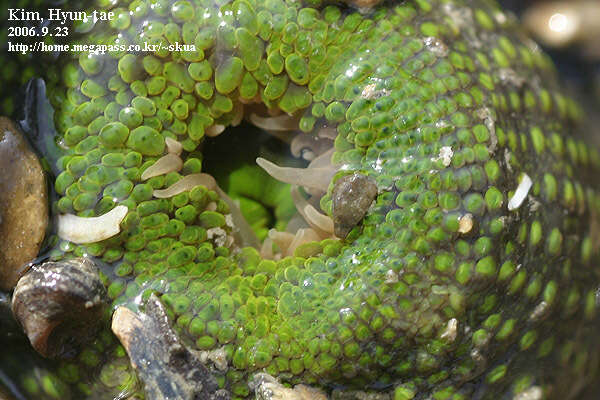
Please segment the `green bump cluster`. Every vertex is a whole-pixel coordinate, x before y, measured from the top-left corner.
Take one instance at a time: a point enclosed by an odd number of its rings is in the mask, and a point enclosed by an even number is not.
[[[53,213],[94,217],[124,204],[129,210],[118,235],[98,243],[78,245],[59,239],[51,254],[54,258],[92,255],[111,267],[101,274],[114,305],[136,306],[153,292],[159,294],[180,337],[196,350],[224,350],[227,370],[213,369],[218,381],[236,400],[252,397],[248,382],[254,373],[266,372],[289,384],[305,383],[329,390],[338,387],[388,393],[395,400],[423,399],[516,398],[541,391],[549,400],[565,398],[569,388],[582,386],[598,372],[597,312],[599,191],[594,179],[600,167],[600,153],[585,144],[578,105],[562,94],[549,58],[524,41],[515,21],[489,0],[418,0],[384,3],[362,13],[351,7],[318,0],[189,0],[98,1],[96,6],[114,11],[119,18],[87,29],[85,39],[100,44],[157,44],[154,52],[67,55],[46,77],[59,143],[68,150],[54,162],[57,171]],[[200,186],[168,198],[158,198],[155,191],[167,189],[189,174],[203,172],[202,146],[218,127],[236,124],[255,104],[297,117],[302,134],[316,135],[323,129],[336,129],[332,162],[343,167],[319,205],[331,217],[335,180],[354,171],[375,181],[380,192],[362,221],[344,240],[328,239],[301,245],[292,256],[276,260],[262,259],[257,249],[235,245],[228,204],[213,190]],[[52,387],[63,387],[70,398],[91,398],[123,390],[131,381],[123,350],[108,333],[112,354],[93,344],[73,360],[47,367],[54,378],[25,376],[21,385],[36,398],[55,398]],[[265,208],[286,204],[286,185],[272,184],[257,167],[247,166],[229,177],[248,221],[263,239],[269,228]],[[141,181],[141,174],[167,153],[166,138],[182,143],[183,169]],[[288,211],[283,206],[274,212],[281,231]],[[167,50],[173,44],[196,46],[177,51]],[[521,185],[531,182],[523,197]]]

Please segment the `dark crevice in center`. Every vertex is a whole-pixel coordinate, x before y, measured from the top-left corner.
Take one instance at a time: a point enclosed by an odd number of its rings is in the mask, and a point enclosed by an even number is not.
[[[231,197],[235,200],[240,200],[241,211],[252,227],[260,240],[263,240],[269,229],[275,228],[283,230],[287,221],[295,211],[289,191],[281,188],[289,185],[278,182],[270,176],[256,164],[256,157],[262,157],[274,161],[281,165],[303,168],[307,165],[306,161],[294,158],[288,144],[256,127],[244,122],[236,127],[230,127],[217,137],[206,138],[202,146],[203,162],[203,171],[215,177],[220,187]],[[274,200],[273,195],[275,186],[279,188],[280,198]],[[257,210],[253,201],[261,205],[264,210]],[[266,215],[267,221],[263,220]],[[285,195],[280,194],[285,191]],[[244,184],[240,185],[241,180]]]

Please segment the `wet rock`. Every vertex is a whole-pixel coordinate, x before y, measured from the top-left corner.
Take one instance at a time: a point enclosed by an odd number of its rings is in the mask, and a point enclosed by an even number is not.
[[[315,388],[300,384],[295,386],[293,389],[285,387],[269,374],[263,373],[258,373],[253,376],[250,386],[255,392],[256,400],[328,400],[327,396],[320,390]]]
[[[332,194],[332,213],[334,224],[334,232],[337,237],[341,238],[345,238],[350,231],[362,220],[377,194],[378,190],[376,185],[373,180],[364,175],[357,173],[342,177],[335,182]]]
[[[24,270],[23,266],[37,256],[48,224],[48,208],[46,183],[41,164],[13,122],[6,118],[0,116],[0,169],[3,173],[0,177],[0,240],[0,288],[7,290],[12,289]]]
[[[131,363],[143,384],[144,390],[147,398],[155,400],[177,399],[182,400],[228,400],[231,396],[225,391],[219,389],[215,378],[202,363],[200,355],[187,349],[181,342],[171,327],[166,311],[158,298],[153,293],[145,306],[145,312],[136,313],[124,307],[119,307],[114,313],[112,323],[112,330],[119,339],[128,353]]]
[[[14,398],[13,396],[9,394],[8,390],[1,386],[0,387],[0,400],[14,400]]]
[[[93,338],[105,320],[103,316],[105,308],[108,304],[106,290],[99,277],[97,268],[92,261],[85,257],[57,262],[48,262],[41,265],[35,265],[17,282],[12,301],[12,311],[24,330],[34,348],[40,355],[51,358],[72,356],[76,354],[82,344]]]
[[[0,342],[13,339],[19,340],[23,340],[24,338],[22,330],[14,318],[11,308],[11,299],[10,294],[0,291]]]
[[[361,391],[346,391],[338,389],[333,391],[331,396],[331,400],[392,400],[392,395],[385,393],[372,393]]]

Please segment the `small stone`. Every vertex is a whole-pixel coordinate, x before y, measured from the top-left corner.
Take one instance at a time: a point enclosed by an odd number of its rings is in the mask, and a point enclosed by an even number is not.
[[[305,385],[300,384],[294,387],[294,391],[300,395],[302,399],[311,400],[327,400],[327,396],[323,392],[318,389]]]
[[[376,184],[368,177],[358,173],[345,176],[336,181],[332,193],[332,211],[334,223],[334,231],[336,236],[340,238],[345,238],[350,231],[362,220],[377,194],[378,190]]]
[[[512,398],[515,400],[539,400],[543,398],[543,392],[540,386],[533,386],[519,393]]]
[[[392,396],[386,393],[373,393],[357,390],[358,391],[336,389],[332,393],[331,400],[391,400]]]
[[[256,373],[249,385],[254,391],[257,400],[328,400],[327,396],[321,391],[315,388],[300,384],[295,386],[293,389],[285,387],[269,374],[263,373]]]
[[[458,320],[455,318],[453,318],[448,321],[446,328],[443,333],[442,332],[441,338],[446,340],[450,343],[452,343],[456,340],[458,327]]]
[[[464,215],[459,219],[459,227],[458,232],[462,234],[465,234],[471,231],[473,227],[474,222],[473,219],[472,214],[468,213]]]
[[[391,269],[385,272],[385,283],[391,284],[396,283],[399,281],[398,274],[394,271]]]
[[[37,256],[48,225],[48,208],[46,182],[40,162],[30,148],[25,139],[12,121],[4,117],[0,117],[0,170],[4,171],[0,179],[0,238],[0,287],[5,290],[11,290],[24,271],[23,266]]]
[[[220,371],[227,371],[228,367],[227,362],[227,357],[226,352],[224,347],[222,347],[209,351],[200,351],[199,355],[201,362],[206,365],[210,362]]]

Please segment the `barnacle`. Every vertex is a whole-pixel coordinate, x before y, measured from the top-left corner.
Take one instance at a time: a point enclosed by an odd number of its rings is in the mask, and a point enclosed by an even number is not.
[[[53,212],[61,217],[97,218],[125,206],[128,210],[113,236],[89,243],[58,235],[48,256],[56,260],[87,256],[103,264],[99,274],[113,305],[141,311],[151,296],[161,302],[176,334],[189,348],[222,356],[208,365],[220,386],[237,398],[249,398],[254,375],[266,372],[281,382],[337,390],[378,392],[396,399],[565,398],[578,392],[597,372],[599,364],[597,334],[598,249],[596,228],[600,205],[594,177],[600,167],[599,152],[584,143],[579,106],[562,94],[549,58],[521,35],[515,21],[489,0],[420,0],[334,3],[317,0],[161,0],[99,1],[94,6],[115,11],[115,20],[81,26],[85,40],[108,45],[158,45],[149,52],[128,52],[116,46],[105,53],[66,54],[45,76],[61,157],[45,154],[57,171]],[[122,346],[108,330],[110,315],[105,315],[106,328],[74,357],[54,362],[35,372],[14,371],[23,391],[36,398],[117,398],[141,393]],[[296,157],[293,161],[260,145],[281,139]],[[276,137],[259,141],[243,118]],[[226,143],[228,157],[212,157],[211,144]]]

